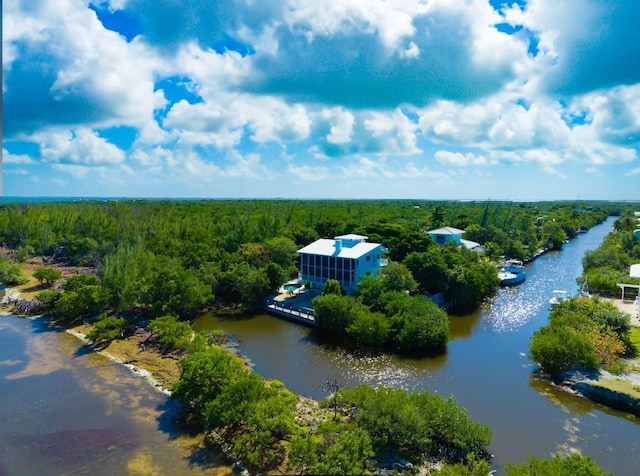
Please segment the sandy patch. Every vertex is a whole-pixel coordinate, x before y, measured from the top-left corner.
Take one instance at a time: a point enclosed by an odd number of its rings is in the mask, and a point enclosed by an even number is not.
[[[631,325],[636,326],[640,326],[640,318],[638,315],[638,311],[636,303],[633,301],[619,299],[607,298],[601,298],[604,300],[610,302],[616,306],[619,310],[631,316]]]

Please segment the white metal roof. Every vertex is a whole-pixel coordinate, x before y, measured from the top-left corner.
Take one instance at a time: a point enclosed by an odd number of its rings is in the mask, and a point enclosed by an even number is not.
[[[452,227],[442,227],[444,228],[440,228],[428,231],[426,233],[432,235],[430,234],[439,235],[460,235],[464,233],[465,233],[465,231]]]
[[[630,277],[635,278],[640,278],[640,264],[635,264],[630,266]]]
[[[483,246],[478,243],[470,240],[461,239],[461,243],[468,249],[472,250],[479,247],[481,247]]]
[[[347,234],[345,235],[337,236],[333,239],[338,240],[361,241],[368,239],[368,237],[366,236],[355,234]]]
[[[336,247],[336,240],[328,239],[320,239],[298,250],[298,253],[303,254],[309,254],[323,256],[331,256],[352,259],[356,259],[365,255],[376,248],[380,247],[382,252],[385,251],[381,244],[375,243],[360,242],[351,247],[340,246]]]

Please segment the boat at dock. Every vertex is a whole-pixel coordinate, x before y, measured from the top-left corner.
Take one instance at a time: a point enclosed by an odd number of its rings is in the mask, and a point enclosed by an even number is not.
[[[552,294],[553,294],[552,298],[549,301],[550,304],[552,308],[559,306],[561,304],[569,299],[569,295],[567,291],[565,290],[554,290]]]
[[[525,280],[526,276],[523,263],[522,261],[515,259],[509,259],[504,262],[503,265],[498,273],[498,277],[502,286],[510,286],[519,284]]]

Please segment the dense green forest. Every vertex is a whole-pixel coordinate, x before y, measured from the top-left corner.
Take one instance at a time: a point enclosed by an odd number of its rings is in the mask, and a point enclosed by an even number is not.
[[[640,284],[640,280],[629,277],[630,265],[640,262],[640,240],[634,237],[634,230],[640,228],[634,216],[634,208],[629,208],[623,212],[614,225],[614,229],[596,250],[586,252],[582,260],[584,272],[580,282],[587,281],[590,292],[604,296],[611,296],[618,297],[621,291],[617,283]],[[632,299],[638,291],[630,288],[624,295]]]
[[[68,285],[64,292],[76,293],[60,305],[52,294],[45,298],[51,312],[67,313],[67,317],[84,317],[101,310],[108,310],[127,319],[143,314],[152,318],[171,313],[187,319],[204,309],[220,306],[260,307],[264,297],[297,272],[296,250],[320,237],[329,237],[352,232],[367,235],[372,242],[381,242],[389,249],[391,260],[405,265],[413,275],[419,292],[441,292],[463,312],[475,307],[488,291],[481,283],[482,259],[475,254],[460,249],[440,249],[424,234],[426,230],[446,225],[466,229],[465,238],[486,244],[488,260],[502,255],[525,259],[541,248],[560,248],[567,238],[602,221],[607,215],[620,213],[625,204],[600,203],[545,203],[382,201],[271,201],[267,200],[201,201],[113,201],[3,204],[0,208],[0,243],[16,251],[15,256],[23,260],[33,256],[77,266],[91,266],[97,269],[99,281]]]
[[[315,301],[317,321],[324,327],[370,345],[387,345],[405,353],[441,349],[448,340],[448,316],[424,295],[442,293],[458,313],[473,309],[497,285],[495,265],[502,255],[526,260],[542,249],[560,249],[565,241],[611,216],[627,212],[626,204],[385,201],[235,201],[98,201],[58,203],[8,204],[0,206],[0,242],[16,262],[38,256],[43,262],[90,268],[91,273],[74,275],[38,295],[48,313],[69,320],[97,316],[91,338],[97,345],[122,336],[140,317],[147,322],[161,349],[182,351],[181,376],[172,394],[202,419],[208,428],[220,432],[243,462],[258,471],[280,468],[300,474],[358,474],[370,471],[390,455],[410,462],[432,457],[452,463],[441,469],[442,474],[487,474],[490,469],[486,447],[491,443],[492,429],[472,421],[453,399],[429,393],[363,386],[350,390],[339,390],[309,419],[300,418],[300,400],[277,381],[267,381],[249,369],[241,360],[215,345],[223,337],[217,333],[194,334],[185,320],[206,309],[235,307],[248,311],[261,306],[265,297],[297,272],[296,250],[320,237],[330,238],[345,233],[363,234],[389,248],[391,261],[380,277],[366,277],[353,297],[342,297],[339,286],[328,284],[326,293]],[[486,255],[449,245],[440,248],[423,231],[443,226],[466,229],[465,238],[485,244]],[[532,459],[525,465],[510,468],[510,474],[530,474],[530,468],[586,468],[585,474],[601,474],[589,459],[574,458],[543,461]],[[0,258],[0,283],[14,284],[23,280],[19,266]],[[51,286],[60,276],[42,269],[36,278],[45,286]]]

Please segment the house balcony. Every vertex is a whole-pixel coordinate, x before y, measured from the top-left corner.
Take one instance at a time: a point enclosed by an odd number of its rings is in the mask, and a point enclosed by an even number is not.
[[[379,259],[378,262],[378,267],[384,267],[388,265],[388,259]]]

